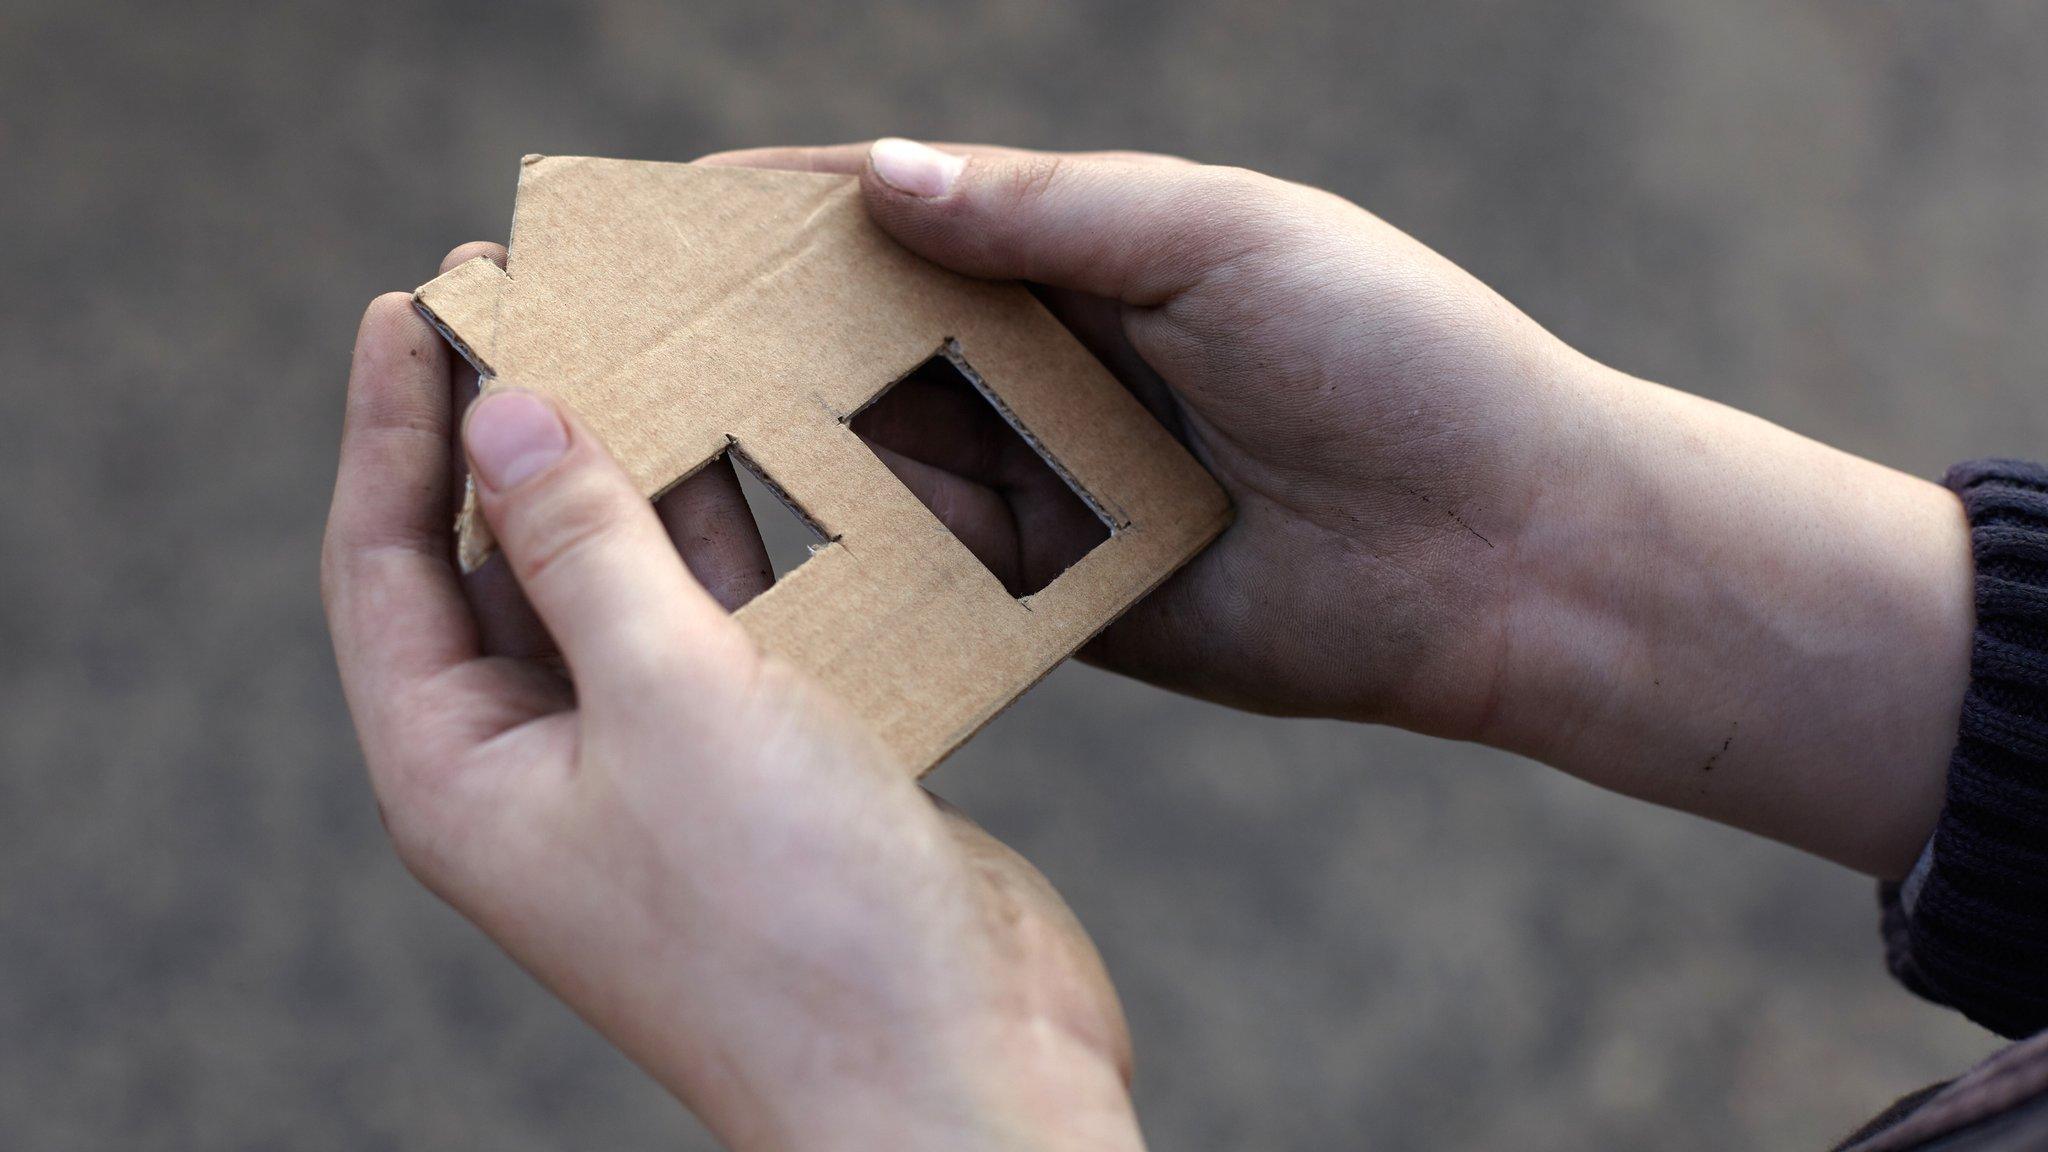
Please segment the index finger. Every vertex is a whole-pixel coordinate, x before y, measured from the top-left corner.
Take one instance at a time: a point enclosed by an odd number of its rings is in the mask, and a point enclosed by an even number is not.
[[[450,552],[451,480],[448,464],[452,403],[447,349],[401,292],[375,299],[363,318],[352,364],[337,480],[323,548],[322,590],[345,693],[373,768],[403,728],[407,709],[425,706],[420,689],[435,676],[478,657],[477,630],[460,590]]]

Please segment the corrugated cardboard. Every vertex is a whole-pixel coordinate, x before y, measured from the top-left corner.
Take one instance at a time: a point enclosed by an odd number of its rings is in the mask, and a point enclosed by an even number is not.
[[[762,647],[806,669],[859,711],[916,772],[925,771],[1215,537],[1232,517],[1227,498],[1204,471],[1022,286],[966,279],[909,254],[868,221],[851,177],[571,157],[526,157],[521,170],[506,271],[480,258],[419,288],[414,301],[484,376],[485,388],[514,386],[559,396],[582,415],[650,498],[733,447],[829,540],[812,557],[737,614]],[[1110,537],[1037,593],[1015,599],[847,427],[853,415],[934,354],[948,356],[1111,528]],[[463,566],[480,564],[492,545],[471,499],[458,525]]]

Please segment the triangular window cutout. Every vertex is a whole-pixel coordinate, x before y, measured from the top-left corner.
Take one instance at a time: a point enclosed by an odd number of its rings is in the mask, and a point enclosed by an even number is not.
[[[773,567],[775,580],[779,582],[828,542],[825,536],[787,497],[783,496],[741,449],[733,448],[724,455],[737,465],[734,470]]]

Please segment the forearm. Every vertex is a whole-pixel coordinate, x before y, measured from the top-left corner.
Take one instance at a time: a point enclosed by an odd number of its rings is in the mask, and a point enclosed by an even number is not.
[[[1722,406],[1599,369],[1575,383],[1556,431],[1559,450],[1519,540],[1500,673],[1500,706],[1488,738],[1603,786],[1766,835],[1879,876],[1907,871],[1936,821],[1968,667],[1973,614],[1968,529],[1956,499],[1942,488],[1832,449]]]

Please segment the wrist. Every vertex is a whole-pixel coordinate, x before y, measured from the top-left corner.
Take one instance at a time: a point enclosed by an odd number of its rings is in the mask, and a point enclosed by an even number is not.
[[[921,1052],[913,1069],[907,1060],[870,1053],[868,1058],[823,1075],[808,1074],[776,1087],[754,1088],[745,1093],[758,1106],[759,1114],[716,1124],[720,1136],[740,1152],[853,1152],[881,1148],[910,1152],[1144,1152],[1125,1076],[1108,1055],[1047,1023],[1014,1025],[990,1042]]]
[[[1968,664],[1973,615],[1967,529],[1957,502],[1944,489],[1826,447],[1729,408],[1602,369],[1583,380],[1576,418],[1559,420],[1555,463],[1544,470],[1519,547],[1502,642],[1496,707],[1483,738],[1617,790],[1765,834],[1877,875],[1899,874],[1909,867],[1938,815]]]
[[[1002,1051],[1023,1056],[1012,1064],[980,1063],[976,1071],[981,1129],[990,1137],[985,1147],[1035,1152],[1145,1152],[1125,1069],[1118,1066],[1106,1053],[1047,1021],[1016,1026],[1020,1034],[999,1046]]]

